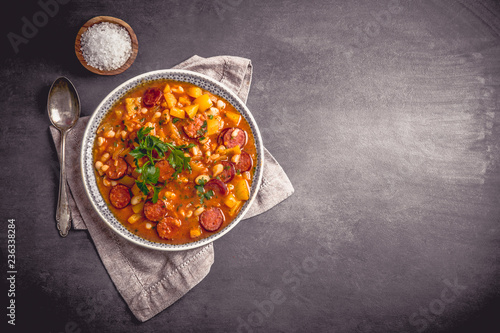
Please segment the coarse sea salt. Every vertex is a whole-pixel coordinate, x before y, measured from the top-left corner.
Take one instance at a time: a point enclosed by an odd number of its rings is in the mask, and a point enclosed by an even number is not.
[[[125,28],[117,24],[108,22],[102,22],[91,26],[81,35],[81,50],[84,58],[88,65],[103,71],[108,71],[117,69],[124,65],[132,53],[132,44],[130,36]]]

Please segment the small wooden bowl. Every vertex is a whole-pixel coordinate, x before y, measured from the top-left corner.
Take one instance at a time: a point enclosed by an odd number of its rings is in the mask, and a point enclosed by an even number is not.
[[[135,60],[138,52],[138,42],[137,37],[131,27],[127,23],[120,19],[114,17],[106,16],[98,16],[91,19],[84,24],[80,29],[77,35],[75,42],[75,51],[76,55],[80,62],[85,68],[94,73],[101,75],[114,75],[119,74],[123,72],[130,67]],[[102,23],[103,22],[108,22],[117,24],[125,28],[128,32],[130,36],[132,44],[132,53],[129,58],[124,65],[117,69],[109,71],[104,71],[94,67],[88,65],[83,56],[81,49],[81,37],[84,32],[91,26],[98,23]]]

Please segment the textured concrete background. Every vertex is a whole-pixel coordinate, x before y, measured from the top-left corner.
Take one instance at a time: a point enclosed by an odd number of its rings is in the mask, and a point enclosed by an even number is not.
[[[1,251],[2,308],[7,307],[7,219],[16,218],[17,243],[16,326],[19,332],[141,332],[166,331],[219,332],[500,332],[500,284],[500,167],[499,85],[500,81],[500,10],[494,1],[364,1],[254,1],[232,0],[202,1],[62,1],[57,11],[44,22],[37,1],[23,1],[1,14],[2,36],[0,67]],[[209,275],[178,302],[146,323],[138,323],[115,290],[86,231],[72,231],[66,239],[59,238],[54,222],[59,172],[56,152],[49,136],[45,97],[55,77],[67,75],[79,91],[84,115],[90,115],[99,102],[116,86],[139,73],[173,66],[195,54],[206,57],[226,54],[250,58],[255,68],[248,104],[262,131],[264,143],[285,169],[296,189],[293,196],[269,212],[246,221],[215,243],[215,262]],[[108,15],[123,19],[133,27],[139,39],[139,55],[127,72],[110,78],[86,72],[74,56],[73,45],[77,31],[91,16]],[[9,31],[22,36],[24,22],[38,20],[40,26],[15,52],[7,37]],[[8,319],[2,314],[2,326]]]

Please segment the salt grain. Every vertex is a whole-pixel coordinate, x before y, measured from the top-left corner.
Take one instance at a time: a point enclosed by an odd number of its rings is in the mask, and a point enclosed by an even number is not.
[[[117,24],[106,22],[101,23],[90,26],[82,35],[81,40],[81,48],[82,54],[87,64],[100,70],[107,71],[114,70],[122,67],[129,58],[132,53],[132,45],[130,36],[125,28]]]

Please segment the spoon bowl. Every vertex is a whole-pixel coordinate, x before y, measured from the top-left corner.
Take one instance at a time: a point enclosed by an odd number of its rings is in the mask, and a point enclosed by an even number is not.
[[[50,89],[48,99],[47,108],[50,120],[53,125],[60,130],[69,130],[75,125],[80,115],[80,102],[79,97],[72,83],[66,77],[60,77],[55,80]]]
[[[71,226],[71,213],[69,204],[66,177],[65,164],[65,143],[67,134],[75,125],[80,115],[80,100],[77,92],[70,80],[64,77],[59,77],[52,85],[49,92],[47,106],[48,115],[51,122],[61,133],[60,170],[60,175],[59,194],[56,215],[57,227],[62,237],[66,237]]]

